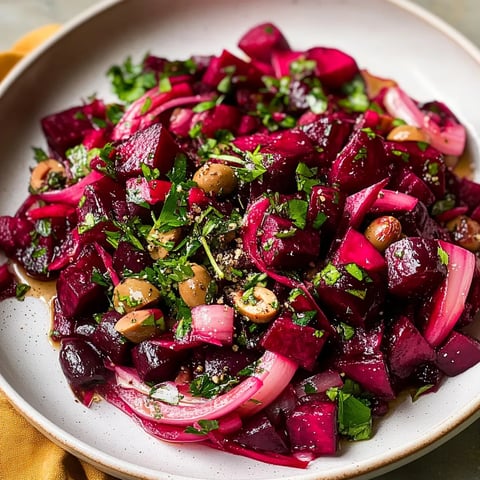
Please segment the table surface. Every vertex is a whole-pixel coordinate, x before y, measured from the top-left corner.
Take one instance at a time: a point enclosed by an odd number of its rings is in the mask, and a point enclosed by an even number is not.
[[[443,480],[480,480],[480,419],[457,436],[432,452],[413,462],[390,473],[380,476],[378,480]],[[43,25],[54,22],[63,23],[97,2],[97,0],[0,0],[0,51],[9,49],[15,40],[30,30]],[[466,36],[471,41],[480,48],[480,2],[476,0],[416,0],[412,2],[425,8],[444,20]]]

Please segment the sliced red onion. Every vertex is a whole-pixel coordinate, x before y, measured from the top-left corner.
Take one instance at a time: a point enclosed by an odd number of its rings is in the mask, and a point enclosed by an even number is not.
[[[290,382],[298,368],[297,364],[291,360],[279,354],[267,350],[257,363],[253,376],[261,380],[262,386],[254,396],[238,408],[236,412],[243,416],[251,415],[263,409],[278,397],[278,396]]]
[[[192,321],[192,328],[191,335],[193,340],[200,340],[207,343],[211,343],[215,345],[230,345],[233,339],[234,323],[234,311],[232,307],[225,305],[213,304],[211,305],[199,305],[191,309]]]
[[[248,401],[258,392],[262,385],[262,381],[253,376],[247,378],[239,384],[227,392],[215,398],[206,400],[199,404],[195,405],[170,405],[140,393],[133,389],[119,388],[118,392],[121,399],[131,408],[134,413],[142,418],[164,424],[177,425],[190,425],[201,420],[210,420],[217,419],[234,411],[241,405]]]
[[[428,136],[430,145],[446,155],[460,156],[464,150],[466,142],[466,130],[464,126],[460,124],[449,125],[441,128],[432,118],[422,112],[411,98],[399,87],[389,87],[386,92],[383,101],[386,109],[391,116],[404,120],[407,124],[421,128]]]
[[[28,211],[26,215],[29,220],[34,221],[47,218],[65,218],[74,213],[75,209],[73,206],[59,203],[54,203],[56,204],[47,205],[35,208]]]
[[[447,276],[434,295],[433,300],[433,308],[427,320],[426,326],[423,333],[426,340],[434,347],[440,346],[448,336],[454,327],[463,312],[472,281],[476,261],[476,257],[472,252],[451,243],[439,240],[440,247],[448,254]]]

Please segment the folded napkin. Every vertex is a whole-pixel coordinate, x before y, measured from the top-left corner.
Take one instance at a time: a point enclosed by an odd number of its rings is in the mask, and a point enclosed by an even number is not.
[[[111,476],[104,474],[85,462],[68,453],[45,437],[31,425],[12,406],[4,393],[0,389],[0,480],[115,480]],[[10,51],[0,52],[0,82],[16,63],[59,29],[60,25],[52,24],[40,28],[24,36],[13,45]]]

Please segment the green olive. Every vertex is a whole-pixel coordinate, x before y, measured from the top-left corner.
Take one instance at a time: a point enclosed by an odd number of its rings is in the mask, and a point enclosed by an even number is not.
[[[237,186],[237,180],[233,168],[220,163],[206,163],[196,171],[193,177],[193,181],[197,184],[200,189],[209,194],[218,195],[227,195],[233,192]]]
[[[147,247],[150,255],[153,260],[163,259],[167,257],[169,253],[169,248],[165,245],[170,244],[175,245],[180,239],[182,235],[182,228],[175,228],[171,230],[164,232],[160,231],[153,226],[147,237],[148,247]]]
[[[205,304],[206,302],[206,298],[209,286],[212,280],[206,268],[197,264],[190,264],[193,272],[193,276],[179,283],[179,292],[182,299],[189,307],[193,307]]]
[[[399,240],[402,235],[402,226],[398,219],[392,216],[383,216],[375,219],[369,224],[365,230],[364,235],[375,248],[380,252],[384,252],[388,246],[389,246],[394,242]]]
[[[273,291],[261,286],[255,286],[252,291],[251,296],[244,298],[246,294],[242,291],[237,291],[233,296],[233,300],[236,310],[241,314],[245,316],[254,323],[267,323],[277,316],[279,309],[279,302]]]
[[[161,295],[158,289],[148,281],[131,277],[125,279],[114,288],[113,295],[113,302],[115,310],[120,313],[126,313],[144,308],[155,303],[159,300]]]

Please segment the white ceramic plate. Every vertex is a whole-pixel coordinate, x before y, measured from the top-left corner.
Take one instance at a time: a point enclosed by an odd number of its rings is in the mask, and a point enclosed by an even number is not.
[[[172,58],[184,58],[193,53],[219,53],[223,46],[235,51],[235,44],[240,35],[256,22],[271,20],[283,30],[294,47],[300,49],[316,45],[335,46],[352,54],[362,66],[382,76],[395,78],[411,94],[421,100],[439,99],[445,101],[468,127],[473,158],[478,162],[478,141],[480,130],[480,110],[476,101],[480,76],[480,53],[452,29],[418,8],[400,0],[232,0],[127,0],[104,4],[68,26],[33,57],[17,66],[0,89],[0,142],[2,154],[2,174],[0,178],[1,214],[12,214],[27,194],[28,167],[32,164],[31,145],[44,146],[38,122],[41,116],[76,104],[93,93],[112,99],[105,73],[110,64],[121,62],[128,54],[138,59],[147,51]],[[378,423],[375,437],[367,442],[344,444],[339,457],[319,459],[306,471],[277,467],[222,453],[200,446],[176,446],[158,442],[145,434],[126,416],[104,402],[88,410],[75,401],[60,372],[56,351],[48,341],[49,316],[46,306],[29,297],[25,302],[7,301],[0,305],[0,385],[18,408],[31,422],[63,447],[121,478],[164,479],[264,479],[329,480],[359,476],[366,478],[379,474],[416,457],[438,445],[478,418],[480,406],[480,365],[445,383],[438,393],[423,397],[413,405],[409,399],[401,400],[389,416]]]

